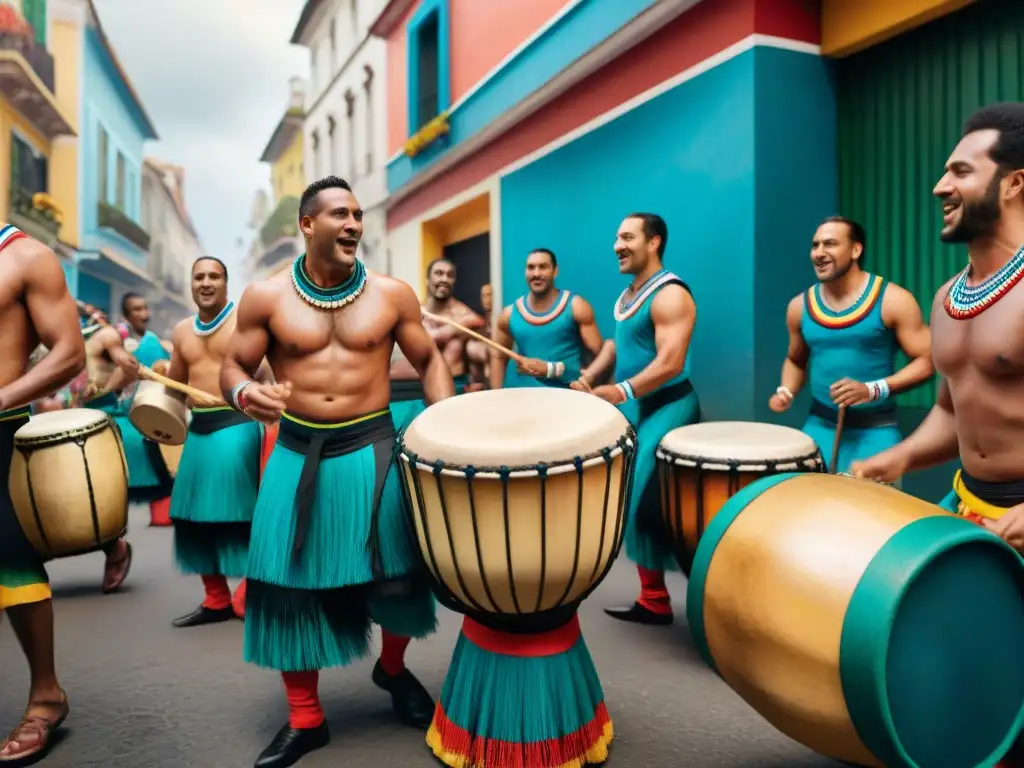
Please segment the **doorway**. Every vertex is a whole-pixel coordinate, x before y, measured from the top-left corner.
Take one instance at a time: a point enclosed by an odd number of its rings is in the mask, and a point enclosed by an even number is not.
[[[481,302],[481,288],[490,281],[489,231],[443,247],[443,257],[456,266],[456,284],[453,294],[455,298],[465,304],[482,317],[487,317]]]

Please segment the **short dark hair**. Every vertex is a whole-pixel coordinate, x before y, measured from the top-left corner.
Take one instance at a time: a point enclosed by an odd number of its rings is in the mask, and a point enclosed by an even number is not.
[[[657,235],[660,239],[660,244],[658,250],[658,254],[659,258],[663,257],[668,241],[668,230],[667,225],[663,218],[658,214],[642,212],[629,214],[626,218],[633,218],[641,220],[645,237],[649,240]]]
[[[529,252],[528,256],[535,253],[546,254],[550,258],[553,268],[557,268],[558,263],[556,256],[552,250],[545,248],[535,248]]]
[[[1004,102],[986,106],[975,112],[963,125],[963,136],[982,130],[997,130],[1000,136],[989,151],[990,158],[999,166],[1002,175],[1014,170],[1024,169],[1024,102]]]
[[[348,182],[338,176],[330,175],[313,182],[304,190],[300,199],[299,212],[299,220],[306,216],[310,216],[314,215],[314,204],[319,193],[327,189],[335,188],[350,191],[351,193],[351,187]]]
[[[133,300],[138,299],[146,300],[144,296],[136,292],[127,292],[122,296],[121,305],[121,311],[123,316],[127,317],[128,313],[128,303]]]
[[[863,265],[866,254],[867,240],[865,228],[858,222],[850,218],[839,215],[830,216],[823,220],[819,226],[829,223],[835,223],[847,225],[849,239],[853,242],[861,245],[862,252],[859,258],[859,264]]]
[[[197,264],[202,261],[213,261],[220,265],[223,271],[225,282],[228,278],[228,269],[224,263],[219,258],[207,255],[198,258],[193,262],[192,269],[193,273]]]
[[[434,266],[440,263],[444,263],[448,264],[452,267],[453,271],[457,271],[456,265],[450,260],[446,258],[442,257],[440,258],[436,258],[429,262],[427,266],[425,274],[429,276]]]

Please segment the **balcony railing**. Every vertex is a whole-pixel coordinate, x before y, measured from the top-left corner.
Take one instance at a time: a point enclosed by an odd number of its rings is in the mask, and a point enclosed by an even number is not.
[[[298,221],[299,199],[293,196],[288,196],[281,199],[260,230],[260,238],[264,247],[268,247],[283,237],[295,237],[298,233]]]
[[[15,187],[10,190],[10,209],[6,218],[12,224],[36,239],[52,247],[56,242],[62,219],[60,212],[49,206],[42,204],[37,206],[33,200],[33,195],[25,190]]]
[[[144,251],[148,251],[150,244],[150,235],[118,208],[105,202],[99,202],[98,207],[98,225],[113,230],[137,246]]]
[[[24,34],[8,32],[0,32],[0,51],[11,51],[21,54],[51,94],[55,93],[54,59],[45,47],[38,44],[34,37]]]

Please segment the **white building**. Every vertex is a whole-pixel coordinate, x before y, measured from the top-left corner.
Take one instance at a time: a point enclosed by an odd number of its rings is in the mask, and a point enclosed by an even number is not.
[[[343,177],[350,183],[364,210],[364,231],[361,257],[370,269],[390,274],[390,261],[387,250],[384,202],[387,198],[386,169],[387,158],[386,63],[386,44],[383,39],[369,36],[369,28],[387,4],[387,0],[307,0],[290,42],[305,46],[311,52],[311,71],[306,97],[304,128],[305,175],[309,181],[331,174]]]
[[[191,266],[204,252],[187,209],[184,196],[185,169],[148,157],[143,166],[141,197],[142,225],[149,233],[151,238],[148,258],[147,271],[156,285],[146,292],[151,311],[150,329],[168,340],[175,324],[195,311],[191,296]]]

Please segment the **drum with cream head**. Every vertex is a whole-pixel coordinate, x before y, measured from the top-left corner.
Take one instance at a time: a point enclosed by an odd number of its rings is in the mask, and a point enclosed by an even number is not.
[[[124,534],[128,525],[127,466],[119,432],[110,416],[99,410],[77,408],[35,415],[14,434],[15,449],[9,475],[10,494],[18,520],[29,542],[43,559],[59,558],[96,551]]]
[[[183,445],[186,438],[191,414],[185,403],[185,395],[154,381],[145,380],[138,382],[129,412],[129,420],[146,437],[162,445],[175,446]]]
[[[749,422],[705,422],[678,428],[665,435],[656,451],[663,517],[677,559],[684,572],[688,573],[693,554],[706,526],[729,498],[758,478],[784,472],[824,472],[826,468],[816,445],[812,439],[798,430],[783,426]]]
[[[621,546],[636,446],[635,432],[617,408],[591,395],[564,389],[531,388],[476,392],[441,401],[414,418],[400,442],[401,471],[412,514],[414,532],[441,603],[487,626],[513,631],[539,631],[564,623],[607,573]]]

